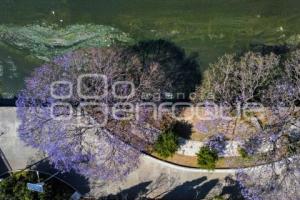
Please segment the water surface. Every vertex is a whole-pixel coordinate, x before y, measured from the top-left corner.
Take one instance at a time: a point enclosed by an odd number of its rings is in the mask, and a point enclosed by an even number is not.
[[[62,26],[73,24],[84,24],[88,23],[110,25],[130,34],[134,39],[139,40],[163,38],[173,41],[190,53],[196,51],[199,55],[199,61],[201,68],[205,69],[208,64],[224,53],[237,52],[249,49],[251,44],[274,44],[281,43],[291,36],[300,33],[300,0],[294,0],[173,0],[90,0],[86,1],[80,0],[0,0],[0,24],[16,24],[20,25],[35,24],[58,24]],[[35,64],[28,62],[18,55],[0,50],[0,78],[2,90],[8,94],[13,94],[22,87],[24,77],[31,71]]]

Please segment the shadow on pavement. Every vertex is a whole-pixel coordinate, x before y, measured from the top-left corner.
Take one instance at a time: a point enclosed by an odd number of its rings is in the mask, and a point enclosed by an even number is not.
[[[74,172],[75,171],[70,171],[72,172],[63,173],[59,173],[56,177],[61,179],[72,186],[73,187],[82,194],[85,194],[89,192],[90,190],[89,185],[89,181],[83,176]],[[48,160],[43,160],[45,161],[40,162],[31,168],[34,170],[51,174],[58,172],[58,170],[54,168],[52,164],[50,164]]]
[[[4,154],[0,148],[0,175],[2,175],[12,170],[10,165]]]
[[[232,200],[244,200],[244,199],[240,191],[240,187],[237,181],[233,179],[234,178],[228,176],[228,177],[225,178],[226,182],[227,182],[227,186],[224,186],[222,189],[222,191],[220,195],[229,195],[229,199]]]
[[[125,199],[129,200],[140,199],[139,196],[140,195],[146,194],[148,190],[147,191],[147,186],[148,186],[153,182],[151,181],[147,181],[149,182],[144,182],[129,188],[122,191],[117,194],[113,195],[107,195],[109,196],[99,198],[98,200],[121,200]]]
[[[4,98],[0,97],[0,107],[15,107],[16,105],[16,103],[17,97],[9,98]]]
[[[203,182],[208,178],[204,177],[201,177],[201,178],[193,180],[194,181],[188,181],[176,187],[164,196],[163,197],[162,199],[169,200],[181,200],[190,199],[188,200],[204,199],[206,196],[214,186],[216,186],[219,181],[216,179],[211,180],[204,183]]]
[[[206,181],[207,180],[206,176],[192,181],[188,181],[180,185],[169,191],[165,191],[160,197],[156,197],[155,199],[171,200],[197,200],[204,199],[211,190],[218,184],[219,180],[217,179]],[[107,195],[109,196],[99,198],[98,200],[131,200],[137,199],[146,200],[150,200],[149,195],[151,193],[151,189],[148,188],[153,184],[150,180],[149,182],[144,182],[122,191],[115,195]]]

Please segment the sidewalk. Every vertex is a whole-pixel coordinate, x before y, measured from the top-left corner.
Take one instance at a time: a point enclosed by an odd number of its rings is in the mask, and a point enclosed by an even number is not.
[[[37,161],[43,156],[37,150],[27,146],[18,137],[17,133],[17,129],[19,125],[16,114],[16,108],[12,107],[0,107],[0,133],[2,134],[0,137],[0,148],[5,156],[13,171],[25,168],[26,166],[35,161]]]

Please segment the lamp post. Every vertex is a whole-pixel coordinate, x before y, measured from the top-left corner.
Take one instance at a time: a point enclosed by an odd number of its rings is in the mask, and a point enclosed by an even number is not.
[[[43,187],[46,181],[50,180],[51,179],[56,176],[56,175],[60,173],[61,172],[56,172],[56,173],[52,175],[46,179],[42,182],[34,183],[27,183],[27,188],[28,190],[42,193],[44,192],[44,188]],[[39,176],[37,171],[38,179],[39,181]]]

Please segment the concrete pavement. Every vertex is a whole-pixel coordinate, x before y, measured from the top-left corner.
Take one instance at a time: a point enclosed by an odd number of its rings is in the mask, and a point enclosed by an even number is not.
[[[2,134],[0,137],[0,148],[10,165],[13,170],[17,170],[25,168],[29,164],[41,158],[42,154],[37,151],[37,150],[27,146],[18,138],[17,131],[19,124],[16,114],[16,108],[12,107],[0,107],[0,133]]]
[[[139,192],[147,190],[148,194],[148,197],[161,197],[165,195],[164,199],[170,199],[174,200],[179,199],[194,199],[198,195],[197,199],[202,199],[208,195],[214,193],[214,189],[219,189],[220,184],[224,184],[224,178],[233,173],[225,171],[221,171],[217,172],[213,171],[201,170],[192,169],[188,170],[183,167],[175,167],[168,164],[163,164],[162,162],[158,162],[154,159],[148,156],[142,156],[139,168],[133,172],[123,181],[111,183],[95,182],[91,186],[95,185],[95,187],[91,187],[90,195],[105,196],[112,193],[116,194],[122,191],[130,191],[130,193],[134,193],[131,189],[136,187],[143,182],[147,186],[139,190]]]

